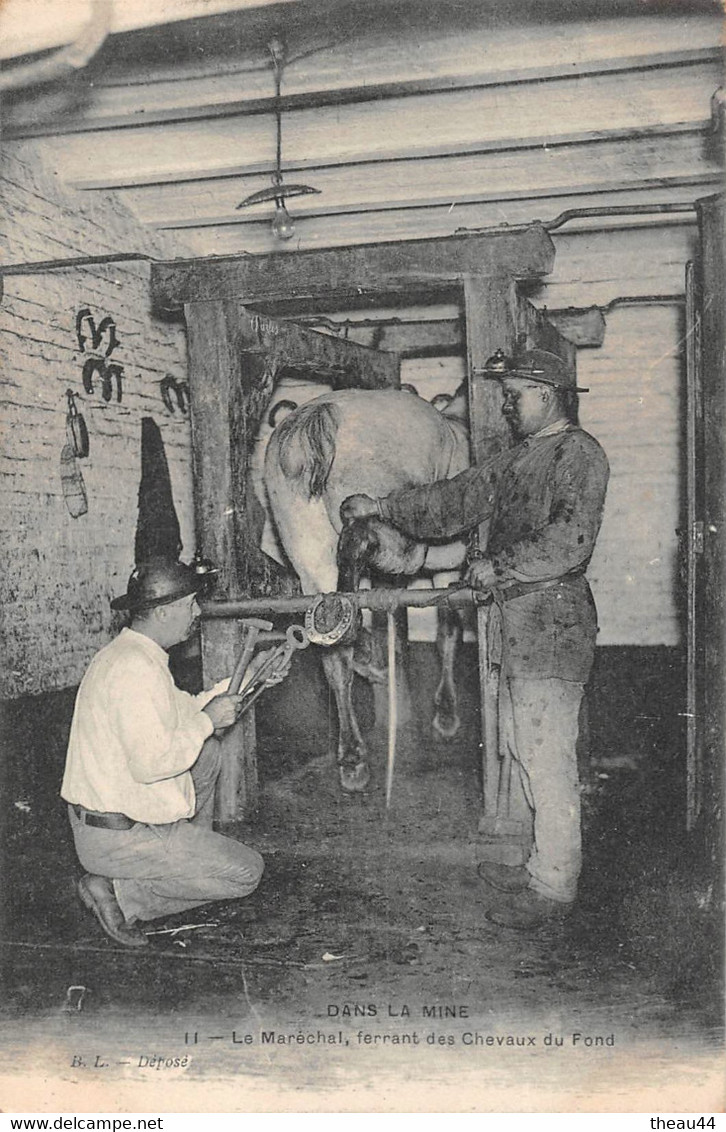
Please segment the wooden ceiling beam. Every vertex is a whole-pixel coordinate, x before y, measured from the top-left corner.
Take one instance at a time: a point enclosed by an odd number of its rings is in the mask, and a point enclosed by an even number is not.
[[[283,167],[286,172],[392,160],[542,147],[544,152],[575,142],[662,135],[710,127],[709,98],[721,79],[721,69],[703,65],[632,73],[626,82],[621,74],[584,78],[577,86],[563,78],[541,86],[524,84],[510,88],[504,100],[495,88],[471,90],[296,112],[283,126]],[[84,135],[50,138],[43,144],[64,180],[77,188],[108,188],[267,172],[274,155],[274,122],[271,116],[232,116],[224,118],[107,131],[90,142]]]
[[[346,339],[359,342],[372,348],[396,352],[401,358],[454,356],[464,354],[465,337],[461,322],[459,318],[451,320],[429,320],[421,322],[379,323],[375,325],[346,325],[344,335]],[[315,326],[314,320],[309,324]]]
[[[280,259],[291,253],[298,254],[313,249],[346,247],[352,244],[369,245],[396,240],[406,242],[415,241],[425,235],[429,238],[444,238],[459,233],[488,232],[508,225],[520,227],[537,222],[547,223],[568,209],[598,205],[628,206],[645,203],[688,204],[697,196],[718,188],[720,177],[691,188],[668,188],[605,194],[594,199],[589,195],[477,204],[441,205],[433,207],[306,217],[291,203],[290,209],[297,226],[296,236],[283,249],[271,233],[272,212],[262,214],[256,224],[224,225],[186,229],[179,235],[190,254],[199,256],[242,255],[261,256],[275,252]],[[558,244],[563,237],[577,231],[638,229],[656,227],[661,230],[695,223],[695,213],[679,212],[667,215],[631,214],[572,220],[565,227],[552,233]]]
[[[631,137],[558,147],[556,160],[543,148],[422,158],[414,164],[409,161],[376,162],[354,166],[311,168],[305,175],[321,195],[295,202],[295,212],[310,215],[313,211],[336,212],[376,210],[382,206],[419,206],[475,199],[492,202],[560,195],[567,192],[584,194],[685,183],[705,173],[721,174],[718,155],[707,151],[702,133],[697,130],[658,137]],[[183,227],[234,220],[259,218],[259,209],[236,210],[240,201],[269,182],[259,175],[140,186],[124,189],[124,200],[141,222],[158,227]]]
[[[246,340],[259,344],[259,353],[267,359],[275,369],[292,371],[307,378],[311,376],[328,381],[335,389],[352,387],[372,389],[395,387],[399,385],[400,361],[396,353],[380,349],[373,349],[357,342],[328,334],[292,322],[274,321],[240,307],[239,318]]]
[[[461,182],[458,190],[445,195],[381,198],[374,202],[351,199],[349,203],[336,205],[312,196],[298,202],[291,207],[297,221],[373,214],[416,209],[446,208],[451,210],[465,206],[488,205],[496,217],[497,206],[517,205],[524,206],[531,202],[530,216],[535,208],[539,216],[543,211],[554,214],[566,208],[570,199],[597,196],[598,205],[618,200],[626,194],[635,202],[636,194],[641,202],[648,196],[664,201],[672,198],[675,191],[679,199],[693,195],[682,190],[703,189],[716,191],[722,182],[723,173],[715,167],[675,177],[655,177],[639,181],[601,182],[590,185],[561,186],[555,189],[544,187],[498,192],[479,191]],[[171,217],[153,225],[158,230],[183,230],[254,225],[269,218],[258,208],[215,216],[200,216],[181,219]],[[425,183],[417,177],[413,180],[418,188],[424,187]],[[269,217],[274,205],[269,204]],[[498,219],[505,220],[500,210]]]
[[[592,0],[598,15],[586,12],[583,0],[556,14],[548,1],[546,14],[539,3],[504,1],[495,15],[492,0],[484,4],[469,2],[465,13],[460,3],[431,20],[432,9],[440,9],[440,0],[426,6],[421,0],[408,4],[404,13],[404,3],[356,4],[354,21],[340,0],[335,0],[316,21],[310,8],[295,21],[295,10],[285,12],[285,38],[288,50],[284,89],[290,94],[341,87],[341,75],[347,85],[365,88],[411,76],[435,75],[453,77],[491,73],[558,64],[574,66],[605,60],[719,47],[723,22],[718,11],[697,11],[693,0],[688,5],[687,18],[670,2],[669,12],[643,13],[642,2],[627,13],[611,9],[604,15],[601,0]],[[183,49],[176,28],[171,46],[182,49],[184,62],[181,66],[164,41],[163,30],[143,46],[133,37],[112,44],[96,82],[123,83],[137,79],[168,86],[176,78],[212,83],[229,72],[232,80],[244,77],[248,94],[253,97],[269,94],[270,70],[266,45],[272,33],[280,34],[280,24],[253,32],[248,17],[241,28],[239,19],[224,27],[224,20],[206,21]],[[196,101],[204,101],[204,90],[200,87]]]
[[[489,5],[470,8],[475,20],[462,23],[455,18],[446,24],[447,35],[442,35],[442,20],[415,22],[422,5],[418,2],[404,20],[392,21],[374,17],[366,30],[359,22],[345,21],[347,36],[332,39],[305,20],[305,28],[287,29],[288,59],[285,72],[285,88],[293,93],[341,86],[341,72],[349,85],[364,86],[395,80],[407,72],[457,76],[481,74],[484,55],[488,74],[536,65],[546,59],[549,65],[564,63],[579,65],[617,58],[651,56],[716,47],[720,44],[721,22],[718,11],[696,13],[692,4],[688,19],[659,13],[657,20],[649,14],[624,18],[614,13],[610,19],[572,18],[572,10],[564,19],[526,21],[520,7],[519,19],[492,22]],[[241,58],[239,37],[230,34],[215,43],[206,35],[203,49],[185,53],[184,65],[164,50],[162,29],[156,51],[143,53],[129,39],[126,52],[120,43],[104,62],[100,83],[116,83],[140,78],[145,82],[169,83],[173,79],[208,82],[231,72],[233,77],[245,71],[251,94],[266,94],[269,89],[269,58],[265,45],[269,36],[258,36],[256,48],[249,37]],[[573,59],[572,45],[577,44],[577,59]]]
[[[240,88],[249,82],[249,75],[243,73],[231,75],[222,73],[205,80],[180,80],[158,84],[162,90],[155,90],[153,79],[114,86],[93,83],[86,93],[87,104],[82,112],[70,115],[61,113],[38,120],[31,103],[25,116],[21,106],[8,109],[4,133],[7,140],[61,134],[83,133],[242,115],[247,116],[270,114],[276,109],[274,97],[264,94],[240,95]],[[705,64],[719,66],[721,58],[719,48],[711,47],[583,61],[563,61],[552,65],[448,74],[439,73],[409,80],[372,82],[361,86],[332,86],[326,89],[312,89],[283,95],[280,105],[284,113],[456,91],[549,82],[560,79],[573,81],[581,78]],[[269,75],[265,85],[270,86]]]
[[[425,147],[402,146],[393,154],[362,152],[349,155],[328,155],[316,161],[313,157],[296,162],[283,161],[283,171],[289,180],[293,174],[298,181],[301,174],[310,179],[316,170],[393,163],[462,156],[508,154],[526,151],[553,153],[567,147],[626,141],[636,139],[657,144],[661,138],[684,134],[706,136],[711,133],[711,119],[700,114],[678,122],[644,125],[634,128],[612,128],[556,134],[545,134],[472,142],[432,143]],[[271,174],[272,168],[269,161],[233,166],[208,165],[185,169],[179,167],[166,171],[146,172],[137,168],[100,175],[97,165],[92,176],[70,171],[68,160],[55,153],[52,144],[49,151],[63,178],[71,187],[83,190],[136,188],[193,182],[204,182],[221,178],[249,176],[253,174]]]
[[[151,263],[152,306],[159,312],[175,310],[189,302],[238,297],[248,303],[268,301],[286,297],[328,296],[332,305],[344,296],[380,295],[390,293],[436,293],[457,284],[465,274],[493,275],[532,280],[550,273],[554,262],[554,243],[540,224],[517,230],[505,229],[478,234],[350,247],[321,251],[301,251],[294,255],[240,256]]]
[[[465,354],[465,332],[461,318],[446,320],[431,320],[416,322],[381,323],[377,325],[347,326],[345,331],[347,340],[352,340],[376,349],[394,352],[402,358],[452,356]],[[543,316],[570,342],[578,347],[599,348],[603,343],[605,331],[605,317],[598,306],[584,309],[572,308],[561,311],[543,310]]]
[[[579,348],[599,348],[603,344],[606,327],[605,317],[600,307],[594,306],[586,309],[568,308],[561,310],[552,310],[544,309],[547,318],[563,337],[567,339]]]

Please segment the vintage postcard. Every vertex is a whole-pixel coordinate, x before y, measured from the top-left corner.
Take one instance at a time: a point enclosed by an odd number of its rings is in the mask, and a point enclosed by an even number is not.
[[[682,1112],[709,1118],[723,1109],[723,875],[724,261],[722,9],[709,1],[441,0],[6,0],[0,8],[2,116],[2,300],[0,304],[3,560],[3,955],[1,1109],[10,1113],[361,1112]]]

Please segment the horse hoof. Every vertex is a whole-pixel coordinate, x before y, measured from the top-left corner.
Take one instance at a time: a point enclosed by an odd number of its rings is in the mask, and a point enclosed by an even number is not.
[[[370,780],[370,773],[369,768],[366,762],[361,761],[354,765],[339,764],[339,770],[340,786],[343,791],[347,793],[355,793],[364,791],[368,785]]]
[[[461,721],[458,715],[443,718],[437,713],[433,720],[433,728],[441,736],[448,739],[453,738],[459,731]]]

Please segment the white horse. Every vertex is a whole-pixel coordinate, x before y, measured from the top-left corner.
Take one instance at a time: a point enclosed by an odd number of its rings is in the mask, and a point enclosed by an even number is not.
[[[435,585],[444,585],[463,562],[466,547],[460,542],[429,546],[414,543],[380,520],[368,524],[364,548],[359,543],[338,567],[338,545],[341,532],[340,505],[347,496],[361,492],[374,497],[386,496],[393,491],[457,475],[470,463],[466,387],[462,384],[442,412],[420,398],[399,390],[342,390],[324,394],[294,410],[274,429],[266,449],[264,479],[271,511],[281,543],[306,595],[329,592],[357,583],[362,567],[387,574],[432,573]],[[352,706],[353,646],[343,645],[323,650],[324,671],[335,696],[339,719],[338,761],[341,786],[346,791],[363,791],[369,780],[366,748]],[[442,611],[437,638],[443,673],[436,695],[435,727],[442,735],[453,736],[459,725],[452,666],[462,627],[457,616]]]

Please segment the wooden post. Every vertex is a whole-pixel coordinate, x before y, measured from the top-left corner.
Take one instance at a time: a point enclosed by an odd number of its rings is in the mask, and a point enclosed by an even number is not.
[[[249,592],[249,557],[244,548],[251,544],[247,500],[248,456],[261,415],[271,395],[273,380],[265,354],[260,352],[242,319],[239,301],[193,303],[186,306],[197,535],[201,551],[218,567],[218,597],[240,598]],[[217,819],[229,822],[251,813],[257,804],[258,788],[254,708],[222,738],[223,766],[217,790]],[[238,621],[206,622],[202,630],[202,661],[205,685],[231,674],[242,643],[242,630]]]
[[[700,568],[697,573],[695,602],[698,613],[703,663],[702,717],[699,721],[702,731],[703,764],[698,771],[703,781],[693,788],[703,799],[700,814],[694,814],[694,832],[704,852],[706,868],[713,882],[712,906],[717,908],[723,884],[724,781],[723,772],[726,744],[724,724],[724,664],[726,660],[726,619],[723,584],[726,561],[726,460],[724,453],[724,432],[726,428],[726,319],[723,302],[726,285],[726,198],[722,194],[697,201],[700,241],[702,385],[703,405],[703,474],[702,528],[695,527],[689,534],[698,544],[703,543]]]
[[[499,348],[511,355],[516,343],[518,301],[515,282],[509,277],[465,277],[464,288],[469,386],[470,435],[474,462],[479,464],[510,445],[509,429],[501,412],[502,396],[498,381],[484,376],[482,371],[488,358]],[[489,610],[479,606],[477,616],[482,732],[483,815],[478,830],[485,835],[501,835],[504,831],[502,822],[497,820],[500,767],[498,720],[498,672],[490,670],[488,659]],[[500,859],[512,864],[520,846],[500,846],[486,854],[488,859]],[[479,533],[481,543],[485,545],[486,531],[484,526]]]

